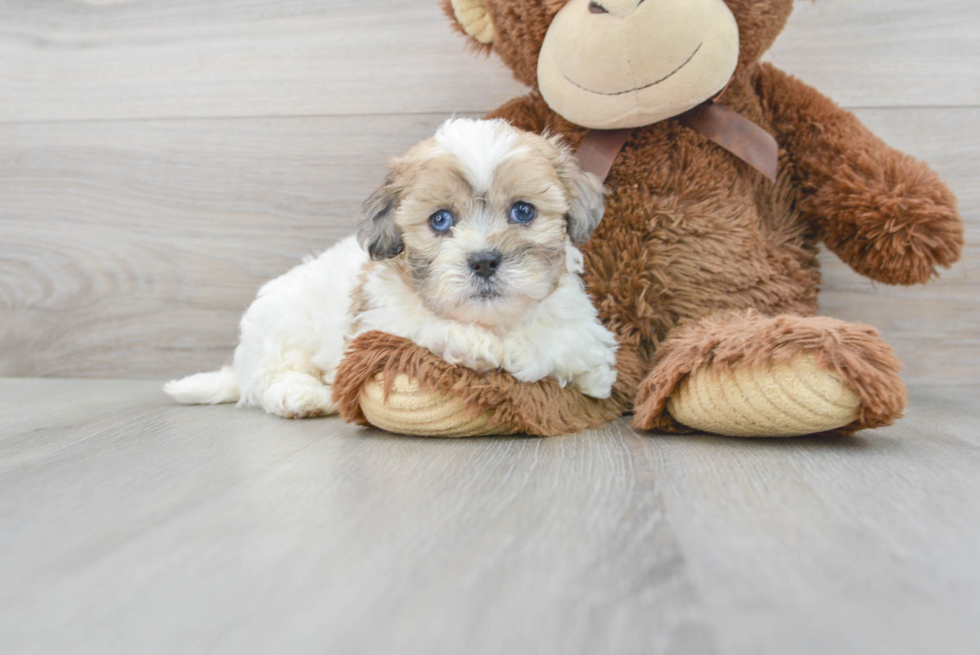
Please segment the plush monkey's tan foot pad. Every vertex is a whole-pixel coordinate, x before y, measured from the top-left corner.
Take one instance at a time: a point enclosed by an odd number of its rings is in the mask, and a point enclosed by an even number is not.
[[[843,427],[859,418],[860,396],[833,373],[820,369],[809,355],[799,355],[788,362],[728,371],[717,365],[705,367],[688,376],[668,400],[667,409],[679,423],[703,432],[735,437],[788,437],[819,433]]]
[[[490,411],[473,416],[462,399],[435,391],[420,390],[417,383],[405,375],[395,376],[387,402],[384,398],[382,375],[378,374],[362,388],[359,397],[361,409],[366,419],[374,426],[395,433],[417,436],[448,437],[497,436],[514,433],[508,426],[493,426]]]

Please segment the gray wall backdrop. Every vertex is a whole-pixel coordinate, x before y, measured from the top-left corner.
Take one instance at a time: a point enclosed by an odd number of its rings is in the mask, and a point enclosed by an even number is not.
[[[524,91],[497,62],[467,53],[433,0],[133,0],[78,2],[0,0],[0,376],[161,378],[214,367],[226,360],[234,346],[238,319],[261,283],[351,231],[359,203],[381,179],[386,160],[428,134],[451,113],[479,114]],[[918,0],[824,0],[802,3],[769,58],[850,108],[887,141],[931,163],[956,190],[969,228],[965,261],[925,288],[904,289],[874,285],[825,253],[822,312],[879,326],[907,363],[906,378],[948,384],[980,380],[980,128],[980,5],[974,0],[938,0],[926,7]]]

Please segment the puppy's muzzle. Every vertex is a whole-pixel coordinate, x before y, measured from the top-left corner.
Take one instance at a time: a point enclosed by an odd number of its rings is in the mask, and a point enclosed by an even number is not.
[[[491,278],[496,272],[502,260],[502,253],[495,251],[481,251],[470,254],[468,258],[468,265],[475,275],[485,279]]]

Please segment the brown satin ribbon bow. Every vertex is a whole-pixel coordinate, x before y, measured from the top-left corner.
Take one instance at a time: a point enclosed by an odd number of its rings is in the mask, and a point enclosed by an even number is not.
[[[772,182],[776,181],[778,169],[778,144],[773,136],[734,110],[709,100],[678,117],[680,122],[728,151],[757,170]],[[590,130],[576,152],[582,169],[592,173],[605,180],[616,158],[630,136],[632,129]]]

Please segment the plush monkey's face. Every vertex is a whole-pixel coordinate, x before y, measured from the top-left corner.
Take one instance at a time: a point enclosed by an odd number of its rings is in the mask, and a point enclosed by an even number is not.
[[[551,108],[570,121],[588,128],[607,129],[642,126],[678,115],[719,94],[739,67],[757,61],[782,29],[792,9],[792,0],[444,0],[446,7],[463,31],[477,42],[496,51],[521,81],[538,89]]]
[[[723,0],[571,0],[555,16],[544,39],[538,61],[538,85],[543,97],[555,111],[574,123],[590,128],[605,129],[636,127],[660,121],[688,110],[716,94],[725,87],[735,70],[739,53],[739,33],[735,19]]]

